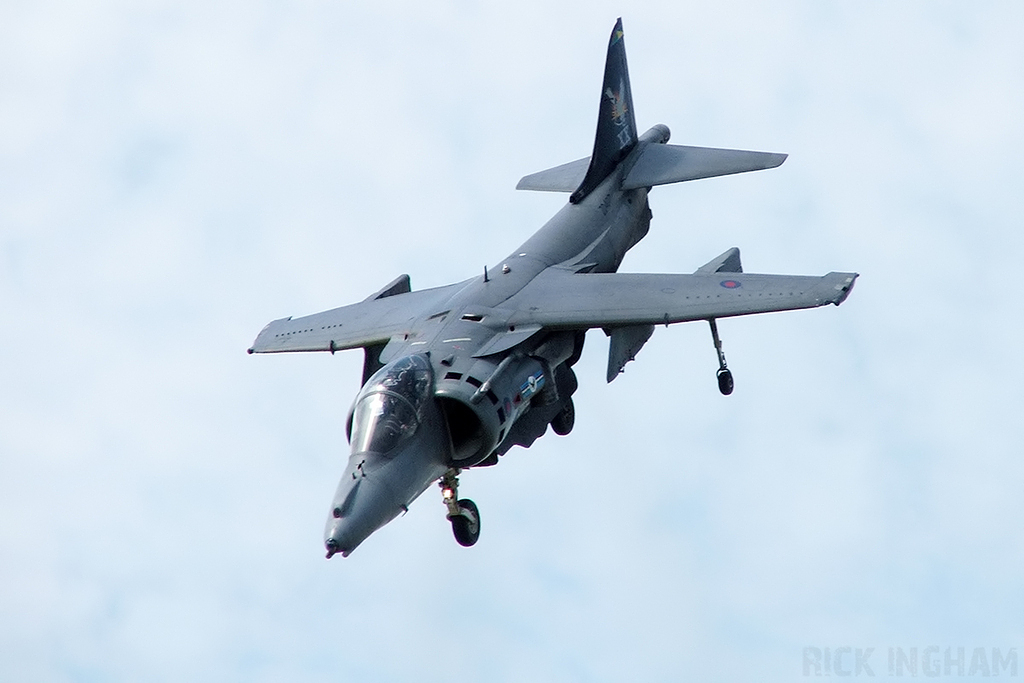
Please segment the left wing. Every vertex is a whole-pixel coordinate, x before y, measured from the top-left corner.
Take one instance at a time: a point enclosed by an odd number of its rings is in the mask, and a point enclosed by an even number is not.
[[[450,296],[455,289],[462,287],[464,282],[437,288],[392,294],[386,290],[362,302],[299,318],[288,318],[272,321],[261,331],[248,353],[264,353],[310,351],[335,351],[386,343],[395,335],[411,332],[411,326],[415,319]]]
[[[515,310],[508,322],[509,326],[536,325],[551,329],[613,328],[622,326],[664,324],[814,307],[830,304],[839,305],[847,297],[858,274],[833,272],[821,277],[755,274],[735,272],[700,272],[692,274],[631,274],[625,273],[581,274],[553,268],[542,273],[517,294],[501,305]]]

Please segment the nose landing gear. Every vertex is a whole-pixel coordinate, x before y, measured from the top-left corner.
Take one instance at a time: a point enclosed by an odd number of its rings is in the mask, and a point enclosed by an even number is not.
[[[458,501],[460,513],[454,517],[449,516],[452,526],[453,534],[457,542],[464,547],[471,547],[477,542],[480,532],[480,522],[478,508],[471,499],[463,499]]]
[[[724,395],[729,395],[733,392],[734,386],[734,380],[731,372],[727,367],[722,345],[717,328],[716,320],[712,318],[709,322],[719,364],[719,369],[716,374],[720,392]]]
[[[457,467],[448,470],[439,482],[443,500],[448,510],[447,518],[451,523],[454,537],[459,544],[464,547],[471,547],[477,542],[480,532],[480,516],[476,504],[470,499],[458,499],[458,475],[460,471]]]

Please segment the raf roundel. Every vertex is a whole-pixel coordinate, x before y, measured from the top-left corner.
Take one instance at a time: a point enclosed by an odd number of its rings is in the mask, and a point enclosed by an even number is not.
[[[730,289],[736,289],[741,287],[741,283],[735,280],[725,280],[720,283],[723,288]]]

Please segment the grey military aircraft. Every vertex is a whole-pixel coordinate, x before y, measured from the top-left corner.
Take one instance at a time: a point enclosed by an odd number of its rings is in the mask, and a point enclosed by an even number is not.
[[[612,30],[607,53],[594,149],[591,156],[521,178],[518,189],[569,192],[569,202],[521,247],[475,277],[446,286],[412,292],[408,275],[400,276],[363,301],[309,316],[274,320],[260,332],[248,353],[364,350],[363,383],[346,420],[351,452],[331,507],[325,530],[327,557],[350,554],[362,541],[401,513],[436,480],[439,484],[456,541],[471,547],[480,535],[480,513],[473,501],[458,497],[458,476],[465,468],[490,466],[514,446],[530,447],[550,426],[557,435],[568,435],[574,424],[573,392],[578,388],[573,366],[581,356],[586,330],[601,327],[610,338],[606,381],[612,381],[650,338],[656,325],[707,320],[718,357],[717,381],[722,394],[731,394],[734,384],[724,356],[716,324],[718,318],[843,303],[858,274],[835,271],[823,276],[793,276],[743,273],[738,249],[733,247],[690,274],[617,274],[623,255],[647,234],[652,217],[647,198],[653,186],[776,167],[786,159],[786,154],[668,145],[669,129],[660,123],[639,136],[635,124],[621,20]]]

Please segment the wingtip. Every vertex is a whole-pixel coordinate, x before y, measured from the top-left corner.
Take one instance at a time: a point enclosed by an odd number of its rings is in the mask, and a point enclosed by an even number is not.
[[[848,297],[852,290],[859,275],[858,273],[842,273],[846,276],[843,282],[835,285],[835,289],[839,291],[839,294],[833,302],[837,306],[843,303]]]

